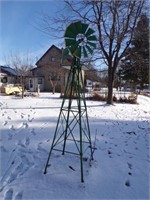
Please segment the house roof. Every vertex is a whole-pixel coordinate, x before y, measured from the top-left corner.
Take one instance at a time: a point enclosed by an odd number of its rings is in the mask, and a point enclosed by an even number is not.
[[[4,66],[0,66],[0,72],[8,74],[9,75],[16,76],[20,75],[16,72],[17,71],[9,67]]]
[[[56,48],[62,55],[62,50],[57,47],[58,46],[52,45],[42,56],[36,63],[35,65],[38,65],[39,61],[53,48]]]
[[[40,67],[37,67],[30,69],[30,71],[33,71],[39,68]]]
[[[52,48],[56,48],[60,53],[61,55],[63,51],[63,48],[61,49],[54,45],[52,45],[42,56],[36,63],[35,65],[39,65],[38,64],[42,59],[42,58],[46,56],[46,55]],[[67,59],[71,64],[72,60],[72,57],[69,55],[68,55]],[[36,69],[38,68],[35,68],[32,70]]]

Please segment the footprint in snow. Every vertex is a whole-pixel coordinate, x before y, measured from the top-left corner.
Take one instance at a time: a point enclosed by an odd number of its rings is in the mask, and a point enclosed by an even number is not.
[[[28,128],[28,123],[24,122],[22,124],[22,128]]]
[[[0,149],[1,152],[7,152],[6,148],[3,146],[1,146]]]
[[[21,157],[24,167],[20,174],[20,176],[24,175],[30,168],[31,167],[35,164],[34,163],[29,161],[29,159],[25,156],[27,155],[22,155]]]
[[[39,151],[47,154],[48,153],[47,150],[46,150],[40,146],[40,144],[39,142],[37,149]]]
[[[22,192],[17,193],[15,196],[12,194],[14,193],[13,189],[9,189],[6,193],[4,199],[5,200],[12,200],[13,199],[13,195],[14,196],[14,200],[22,200],[23,195]]]
[[[6,120],[3,124],[3,126],[6,126],[8,122]]]
[[[9,184],[16,180],[17,178],[23,175],[28,171],[30,167],[32,167],[34,163],[30,162],[28,158],[27,159],[26,155],[21,155],[21,162],[17,165],[15,166],[13,170],[11,170],[11,171],[8,175],[5,181],[8,185]],[[15,162],[11,163],[14,164],[14,163]]]
[[[15,131],[14,125],[13,125],[9,128],[14,131]]]
[[[108,150],[109,151],[107,151],[109,155],[113,153],[112,152]]]
[[[21,116],[22,120],[24,117],[22,114]]]
[[[12,140],[13,135],[10,133],[8,133],[8,140]]]
[[[125,183],[126,186],[129,187],[131,186],[130,181],[128,179]]]
[[[35,135],[36,135],[34,127],[31,131],[32,134]]]
[[[13,170],[15,171],[12,171],[9,177],[7,182],[10,183],[12,183],[15,179],[16,181],[16,179],[21,171],[23,170],[23,163],[21,163]]]
[[[130,170],[132,170],[132,164],[131,163],[127,163]]]
[[[132,176],[132,173],[130,172],[128,172],[128,175]]]
[[[9,189],[6,193],[4,199],[5,200],[12,200],[13,196],[13,189]]]
[[[26,147],[27,146],[30,144],[30,140],[29,137],[27,137],[25,143]]]
[[[21,118],[24,118],[24,115],[26,114],[22,113],[21,112],[21,116],[20,114]]]
[[[30,118],[32,119],[28,118],[28,121],[31,122],[32,122],[34,118]]]
[[[7,119],[11,120],[11,119],[8,115]]]
[[[28,158],[25,154],[22,154],[21,157],[22,161],[24,164],[25,165],[26,164],[28,166],[32,164],[34,164],[30,162]]]
[[[39,146],[41,144],[43,144],[43,142],[39,142]]]
[[[22,200],[23,195],[21,191],[20,193],[16,194],[15,199],[16,200]]]
[[[23,141],[19,140],[17,144],[22,147],[25,148],[26,148],[26,145],[21,142]]]

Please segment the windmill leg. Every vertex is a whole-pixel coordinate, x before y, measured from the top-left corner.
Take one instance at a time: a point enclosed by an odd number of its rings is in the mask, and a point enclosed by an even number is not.
[[[49,162],[52,151],[52,147],[51,147],[48,157],[45,167],[44,172],[45,175],[47,173],[47,169]]]
[[[83,167],[83,157],[81,152],[80,156],[80,160],[81,170],[81,182],[84,182]]]
[[[85,97],[85,93],[83,93],[83,102],[85,110],[85,114],[87,127],[88,138],[90,146],[91,156],[91,160],[93,160],[93,154],[92,145],[90,133],[90,128],[88,118],[87,109]],[[83,86],[84,84],[82,73],[81,74],[81,82]]]
[[[74,87],[75,72],[73,66],[70,72],[71,80],[68,79],[67,86],[68,90],[65,91],[69,91],[69,92],[68,96],[69,95],[68,110],[66,122],[66,125],[64,139],[64,143],[62,153],[62,155],[64,155],[66,144],[67,137],[69,126],[69,121],[70,113],[72,102]]]
[[[59,124],[60,123],[61,113],[62,115],[62,110],[65,100],[63,100],[60,111],[57,123],[54,135],[50,150],[47,161],[45,167],[44,174],[48,173],[47,172],[47,169],[49,162],[52,151],[55,145],[54,143],[55,143],[57,133]]]
[[[80,129],[80,166],[81,170],[80,168],[81,172],[81,182],[84,182],[83,167],[83,151],[82,144],[83,146],[82,141],[82,137],[81,124],[81,118],[80,120],[80,125],[79,123]]]
[[[77,82],[78,92],[77,96],[78,94],[78,104],[79,120],[79,126],[80,142],[80,166],[81,170],[80,168],[81,172],[81,182],[84,182],[83,166],[83,146],[82,135],[83,137],[82,132],[82,121],[81,106],[81,94],[80,79],[81,71],[78,67],[78,78]]]

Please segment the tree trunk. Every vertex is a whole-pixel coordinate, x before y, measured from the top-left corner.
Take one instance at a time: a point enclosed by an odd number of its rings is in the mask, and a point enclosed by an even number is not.
[[[24,97],[24,88],[23,77],[21,77],[21,88],[22,92],[21,90],[22,96],[22,100]]]
[[[114,74],[112,70],[111,71],[111,67],[109,67],[108,74],[108,91],[107,104],[113,104],[113,90],[114,78]]]
[[[56,87],[54,83],[52,89],[53,87],[53,94],[55,94],[55,87]]]

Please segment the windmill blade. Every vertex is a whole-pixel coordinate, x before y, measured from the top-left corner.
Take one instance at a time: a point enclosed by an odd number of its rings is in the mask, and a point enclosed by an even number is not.
[[[94,35],[87,37],[88,41],[97,41],[97,39],[95,35]]]
[[[65,42],[66,47],[73,45],[75,45],[77,43],[76,40],[75,40],[71,38],[70,39],[66,39]]]
[[[96,44],[88,41],[87,43],[88,45],[94,47],[92,48],[96,48]]]
[[[93,52],[93,50],[91,48],[91,46],[90,48],[87,44],[86,47],[90,54],[94,53]]]
[[[78,43],[77,43],[74,45],[69,47],[69,51],[70,51],[73,56],[78,47]]]
[[[62,53],[62,62],[67,59],[68,55],[69,55],[69,51],[68,48],[65,48]]]
[[[74,55],[76,57],[81,58],[81,46],[78,46],[78,47],[75,52]]]
[[[89,28],[85,34],[86,37],[88,37],[94,33],[95,31],[93,29]]]
[[[87,24],[82,23],[82,33],[85,34],[89,25]]]
[[[75,36],[78,34],[78,30],[76,29],[76,25],[74,25],[78,22],[73,22],[75,23],[72,23],[68,26],[66,30],[68,30],[72,32]],[[70,37],[70,36],[69,35],[69,37]]]
[[[76,22],[74,24],[75,29],[76,27],[77,34],[82,33],[82,26],[81,21]]]
[[[70,29],[76,36],[78,33],[78,29],[77,31],[76,24],[78,22],[75,22],[70,25]]]
[[[75,39],[76,37],[77,36],[73,33],[75,32],[73,32],[69,29],[68,28],[65,32],[64,36],[65,38],[69,38],[70,40],[70,38]]]
[[[88,57],[87,51],[86,50],[84,46],[83,46],[82,50],[83,48],[83,54],[85,58]]]

